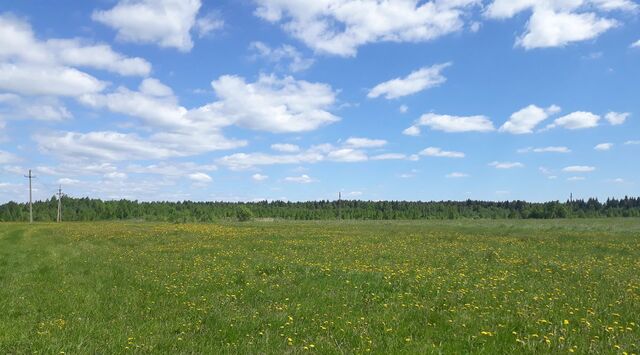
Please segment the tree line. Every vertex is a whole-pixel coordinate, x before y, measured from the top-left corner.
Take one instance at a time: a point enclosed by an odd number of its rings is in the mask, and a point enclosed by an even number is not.
[[[280,201],[242,202],[143,202],[127,200],[113,200],[105,201],[98,199],[63,197],[63,207],[62,216],[64,221],[91,221],[134,220],[174,222],[212,222],[217,220],[232,219],[270,218],[296,220],[324,220],[339,219],[364,220],[464,219],[538,219],[628,217],[640,217],[640,198],[609,199],[605,202],[601,202],[594,198],[563,202],[532,203],[524,201],[491,202],[487,201],[451,201],[429,202],[394,201],[362,201],[356,200],[293,202]],[[29,221],[29,207],[27,203],[8,202],[0,206],[0,221]],[[33,204],[34,220],[45,222],[55,221],[57,213],[57,200],[55,196],[48,200],[38,201]]]

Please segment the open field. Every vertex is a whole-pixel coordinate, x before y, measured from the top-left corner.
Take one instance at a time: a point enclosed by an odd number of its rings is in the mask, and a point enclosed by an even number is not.
[[[598,220],[402,222],[253,222],[244,224],[196,225],[127,223],[17,224],[0,224],[0,353],[114,353],[131,352],[228,353],[494,353],[640,353],[640,219],[602,219]]]

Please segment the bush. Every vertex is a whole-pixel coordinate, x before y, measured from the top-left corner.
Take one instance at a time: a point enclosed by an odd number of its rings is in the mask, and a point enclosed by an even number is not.
[[[249,221],[253,218],[253,214],[250,209],[245,206],[241,206],[237,211],[237,216],[238,220],[242,222]]]

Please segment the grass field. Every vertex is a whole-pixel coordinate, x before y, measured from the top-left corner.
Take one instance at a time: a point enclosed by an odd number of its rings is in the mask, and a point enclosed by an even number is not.
[[[0,353],[110,353],[139,352],[188,353],[460,353],[640,353],[640,219],[603,219],[597,220],[527,221],[377,222],[251,222],[246,224],[186,225],[119,223],[55,224],[0,224]]]

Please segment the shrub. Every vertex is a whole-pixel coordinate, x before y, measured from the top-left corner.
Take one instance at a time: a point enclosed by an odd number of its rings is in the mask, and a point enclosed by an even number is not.
[[[242,222],[249,221],[253,218],[253,214],[250,209],[245,206],[241,206],[237,211],[237,216],[238,220]]]

